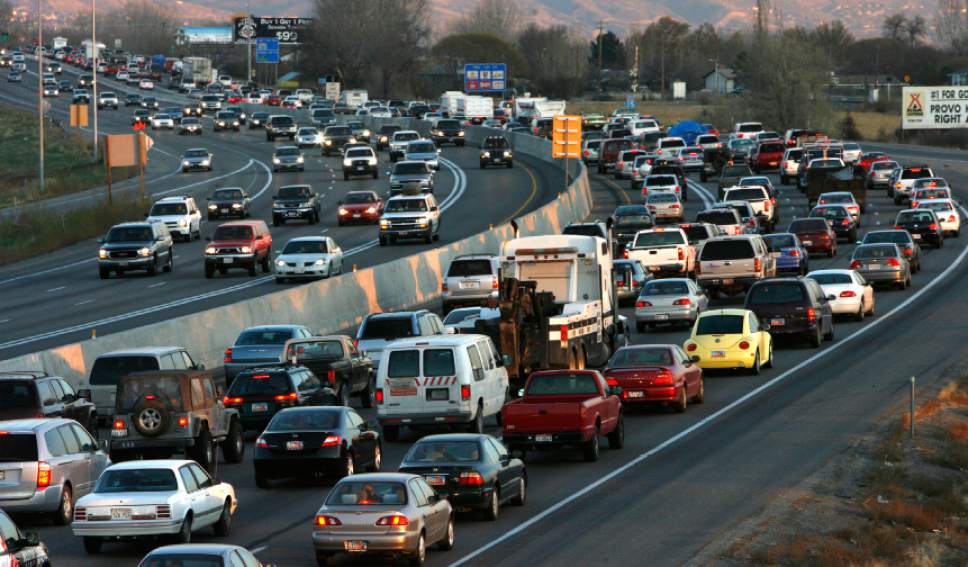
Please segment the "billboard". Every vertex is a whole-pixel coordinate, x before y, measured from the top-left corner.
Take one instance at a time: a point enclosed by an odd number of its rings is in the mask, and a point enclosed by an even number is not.
[[[968,86],[932,86],[928,87],[902,87],[902,129],[952,129],[968,127]]]
[[[234,19],[234,42],[239,43],[250,43],[259,38],[273,38],[278,40],[281,45],[296,45],[302,43],[302,37],[313,24],[313,18],[273,17],[243,16]]]
[[[272,38],[256,38],[256,63],[261,64],[278,64],[280,59],[279,48],[279,40]]]
[[[491,63],[487,64],[465,64],[464,69],[464,91],[468,93],[503,93],[507,86],[506,75],[506,64],[502,63]]]
[[[233,28],[229,26],[181,26],[177,29],[176,36],[176,42],[180,45],[186,45],[190,44],[195,45],[230,45],[234,43],[233,32]]]

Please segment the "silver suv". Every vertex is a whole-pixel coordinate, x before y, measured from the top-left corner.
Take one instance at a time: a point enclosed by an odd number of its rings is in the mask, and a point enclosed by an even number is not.
[[[71,419],[54,418],[50,419],[29,419],[6,421],[2,425],[4,434],[0,436],[0,508],[10,512],[48,513],[57,525],[68,525],[72,519],[74,502],[91,491],[102,471],[110,464],[107,454],[99,448],[97,441],[78,423]]]
[[[747,290],[756,282],[776,275],[776,260],[770,252],[761,235],[746,234],[733,236],[721,236],[707,240],[701,248],[695,267],[696,281],[702,288],[715,294],[721,291],[731,294]]]
[[[485,305],[487,298],[498,298],[498,263],[495,256],[482,254],[474,255],[458,256],[452,261],[442,282],[443,307],[445,312],[456,307],[466,305]]]

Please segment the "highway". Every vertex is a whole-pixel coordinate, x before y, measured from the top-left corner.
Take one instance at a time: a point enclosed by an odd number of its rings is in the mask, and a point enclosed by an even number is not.
[[[207,281],[203,272],[204,240],[175,243],[175,271],[152,278],[138,272],[106,281],[99,280],[96,264],[97,245],[92,239],[33,259],[0,268],[0,290],[7,299],[0,317],[0,358],[8,358],[84,339],[95,331],[100,336],[277,291],[270,273],[252,278],[239,270]],[[280,250],[290,238],[323,233],[334,238],[344,251],[347,269],[370,266],[432,247],[408,241],[385,248],[378,247],[376,225],[338,227],[335,220],[339,201],[347,191],[373,189],[385,194],[390,165],[385,153],[381,154],[381,171],[379,180],[354,178],[343,182],[339,157],[323,157],[307,149],[307,171],[271,173],[271,150],[288,142],[266,143],[262,129],[213,133],[211,118],[206,118],[204,135],[183,137],[171,131],[147,132],[155,141],[148,172],[150,196],[193,195],[203,208],[205,199],[216,187],[243,186],[253,198],[252,217],[271,222],[271,197],[281,185],[310,183],[322,197],[321,224],[309,225],[299,222],[271,228],[275,250]],[[561,170],[546,162],[519,155],[514,169],[479,169],[477,148],[446,146],[435,194],[443,209],[440,245],[456,241],[533,210],[554,198],[564,186]],[[215,156],[213,173],[180,173],[181,152],[191,147],[207,147]],[[18,84],[0,83],[0,103],[36,109],[35,81]],[[131,110],[100,111],[100,128],[113,132],[129,132]],[[55,118],[64,119],[70,100],[66,95],[50,101]],[[74,206],[76,200],[91,200],[87,195],[59,198],[60,206]],[[203,219],[202,236],[208,236],[216,224]],[[137,192],[136,179],[123,183],[126,192]],[[44,207],[53,222],[58,222],[57,207]],[[306,111],[293,111],[305,123],[309,123]],[[99,86],[100,91],[111,89],[107,81]],[[159,97],[185,98],[159,92]],[[124,91],[115,89],[122,101]]]
[[[968,313],[964,295],[966,240],[948,240],[941,250],[924,250],[923,268],[908,291],[877,291],[877,316],[861,322],[836,321],[836,340],[817,351],[800,344],[778,344],[775,367],[756,377],[732,373],[707,373],[706,402],[681,414],[659,409],[631,413],[626,420],[626,446],[621,451],[603,450],[600,462],[584,464],[578,455],[530,453],[528,460],[528,503],[523,507],[502,508],[498,522],[460,517],[453,551],[428,553],[428,565],[674,565],[692,562],[722,533],[760,510],[781,492],[792,488],[851,444],[853,436],[875,428],[877,418],[904,399],[908,377],[915,374],[928,389],[947,367],[960,360]],[[296,483],[278,484],[268,491],[256,489],[252,475],[250,438],[246,463],[219,466],[218,477],[234,485],[241,501],[231,537],[222,540],[200,533],[193,541],[231,541],[255,551],[261,560],[284,566],[314,565],[310,536],[313,514],[325,497],[328,487]],[[59,566],[132,565],[150,549],[148,544],[108,544],[100,558],[85,557],[80,541],[67,530],[23,519],[20,527],[39,531]],[[639,200],[623,183],[592,174],[595,211],[590,217],[604,219],[616,205]],[[903,158],[951,161],[943,174],[955,188],[968,183],[968,170],[944,150],[889,148]],[[892,226],[897,207],[880,192],[870,193],[862,231]],[[793,186],[779,186],[783,228],[790,219],[807,214],[806,200]],[[632,337],[635,343],[682,343],[688,334],[684,328],[661,329]],[[689,220],[716,193],[713,184],[693,182],[686,215]],[[393,470],[415,437],[384,445],[384,470]],[[811,258],[810,268],[846,267],[854,245],[841,244],[836,259]],[[339,564],[369,565],[369,559],[343,557]],[[716,302],[720,305],[738,305],[741,297]],[[371,410],[361,411],[366,419],[375,419]],[[500,430],[491,422],[489,431],[499,436]]]

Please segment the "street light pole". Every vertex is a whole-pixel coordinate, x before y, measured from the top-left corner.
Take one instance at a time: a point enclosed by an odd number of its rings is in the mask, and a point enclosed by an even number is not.
[[[44,64],[42,24],[42,0],[37,0],[37,14],[38,30],[37,39],[38,82],[39,150],[39,189],[41,193],[45,193],[45,174],[44,143],[44,97],[43,86]]]
[[[92,90],[93,94],[92,98],[93,114],[93,154],[95,163],[98,159],[99,150],[98,145],[99,141],[98,136],[98,108],[97,103],[98,99],[97,82],[97,73],[99,58],[99,51],[97,47],[96,34],[96,20],[97,0],[92,0],[92,32],[91,37],[92,59]]]

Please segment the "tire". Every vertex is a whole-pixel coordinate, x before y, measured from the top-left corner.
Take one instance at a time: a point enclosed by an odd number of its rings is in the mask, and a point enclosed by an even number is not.
[[[835,332],[833,322],[831,322],[831,324],[829,332],[824,335],[824,340],[830,342],[834,341],[835,336]]]
[[[276,283],[282,285],[280,284],[284,284],[286,282],[286,278],[282,277],[276,277],[275,280]]]
[[[685,384],[680,391],[679,398],[673,407],[674,411],[677,413],[683,413],[687,410],[688,404],[688,398],[686,389]],[[759,363],[758,354],[755,362],[754,373],[758,373]]]
[[[767,362],[762,365],[763,368],[773,368],[774,364],[774,350],[772,340],[771,341],[769,351],[769,358]]]
[[[334,556],[334,553],[329,552],[315,551],[317,566],[320,567],[329,567],[330,563]]]
[[[360,399],[362,407],[368,409],[375,406],[375,385],[373,377],[369,377],[366,388],[360,393]]]
[[[228,463],[239,463],[243,461],[245,444],[244,443],[243,431],[241,425],[237,419],[233,419],[230,424],[227,436],[222,445],[222,451],[224,459]]]
[[[99,268],[99,273],[100,279],[109,279],[110,277],[110,270],[105,268]]]
[[[73,519],[73,496],[71,487],[66,485],[62,488],[62,492],[58,508],[54,513],[52,517],[55,525],[64,526],[70,524]]]
[[[216,537],[226,537],[230,535],[232,523],[231,504],[231,500],[227,499],[223,505],[223,509],[217,522],[213,526],[213,530]]]
[[[704,387],[705,383],[704,378],[700,378],[699,389],[695,396],[691,399],[692,403],[699,405],[704,403]]]
[[[99,537],[83,537],[83,545],[84,549],[87,554],[99,554],[102,548],[103,539]]]
[[[484,432],[484,424],[483,407],[481,403],[479,403],[477,408],[477,412],[475,417],[468,427],[468,430],[470,433],[481,434]]]
[[[448,525],[444,539],[437,543],[437,549],[444,551],[452,550],[455,542],[454,521],[453,515],[449,519]]]
[[[176,543],[181,544],[189,544],[191,540],[192,517],[189,513],[184,519],[180,530],[174,537]]]
[[[367,472],[379,472],[382,468],[382,446],[378,443],[374,446],[373,456],[371,464],[366,467]]]
[[[173,270],[173,253],[171,250],[169,253],[169,259],[165,267],[163,267],[163,272],[167,273],[171,273]],[[189,242],[191,239],[191,234],[189,234]]]
[[[271,489],[271,479],[265,474],[256,469],[254,477],[256,486],[261,489]]]
[[[260,261],[263,274],[264,273],[269,273],[271,269],[270,263],[271,253],[271,249],[267,249],[265,257]]]
[[[810,346],[813,348],[820,348],[822,341],[822,335],[821,331],[818,326],[817,330],[810,338]]]
[[[345,407],[349,407],[351,395],[350,392],[350,386],[344,383],[339,387],[337,394],[337,399],[340,405]]]
[[[432,230],[428,232],[429,233],[425,236],[424,240],[426,244],[432,244],[432,243],[434,239]]]
[[[587,462],[596,462],[599,458],[600,447],[599,440],[599,430],[597,426],[596,427],[592,437],[588,442],[584,443],[582,451],[584,460]]]
[[[254,260],[252,264],[248,269],[248,276],[253,277],[257,275],[257,268],[256,263]]]
[[[519,478],[518,494],[510,501],[512,505],[517,506],[522,506],[526,503],[527,493],[527,484],[526,477],[523,476]]]
[[[206,265],[204,269],[206,279],[211,279],[214,275],[214,269],[212,266]]]
[[[384,236],[380,236],[379,239],[379,246],[383,247],[387,246],[388,242],[388,238]]]
[[[400,430],[399,426],[391,425],[386,425],[382,427],[383,432],[383,436],[387,441],[394,442],[398,441],[400,436]]]
[[[854,315],[854,320],[860,322],[864,321],[865,315],[865,311],[863,303],[863,300],[862,300],[858,310],[858,313]]]
[[[152,260],[147,269],[147,276],[153,277],[157,275],[157,257],[153,257]]]
[[[492,490],[492,494],[487,506],[482,511],[483,518],[488,521],[496,521],[499,515],[500,501],[499,494],[497,486],[494,486]]]
[[[751,374],[755,376],[761,374],[761,364],[759,352],[758,350],[755,355],[754,364],[751,370]]]
[[[345,172],[344,171],[343,176],[344,181],[350,180],[349,179],[349,174]]]
[[[201,466],[208,471],[213,470],[215,455],[214,444],[210,433],[207,429],[203,429],[196,440],[195,445],[192,449],[192,458]]]
[[[618,422],[615,428],[608,436],[609,449],[622,449],[624,446],[625,429],[624,424],[624,417],[620,412]]]
[[[426,551],[425,536],[421,532],[418,542],[416,551],[408,558],[408,564],[412,567],[423,567],[426,557]]]

